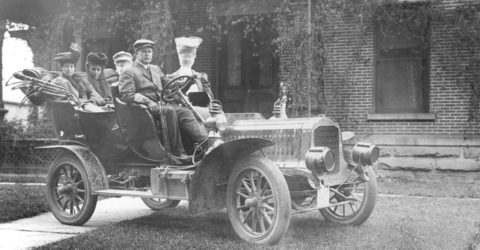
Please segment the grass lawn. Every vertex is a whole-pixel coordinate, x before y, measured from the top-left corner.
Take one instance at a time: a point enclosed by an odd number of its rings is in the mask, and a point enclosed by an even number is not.
[[[45,186],[25,186],[18,184],[14,185],[6,185],[4,186],[0,185],[0,223],[33,216],[45,212],[49,211],[49,210],[45,196]]]
[[[432,198],[404,197],[379,197],[376,209],[370,219],[361,227],[342,226],[326,222],[317,211],[293,216],[288,232],[279,245],[273,247],[252,245],[238,239],[233,231],[225,212],[219,212],[192,218],[185,207],[170,209],[145,217],[101,228],[83,235],[43,246],[36,249],[466,249],[470,245],[477,244],[480,250],[480,225],[479,200],[463,199],[457,198],[480,198],[480,184],[470,183],[437,182],[401,179],[381,178],[378,183],[379,193],[418,196],[426,196]],[[15,185],[13,186],[0,186],[0,222],[33,216],[48,210],[44,193],[44,187]]]
[[[404,178],[382,178],[378,180],[378,192],[382,194],[406,195],[413,196],[440,197],[469,198],[480,198],[480,182],[476,183],[466,183],[458,181],[451,181],[447,180],[442,182],[438,181],[420,180],[415,180]]]
[[[24,183],[45,183],[46,181],[46,177],[39,176],[35,176],[17,175],[0,175],[0,182],[5,182]]]
[[[278,246],[259,246],[241,241],[235,235],[225,212],[218,212],[202,216],[194,217],[189,216],[186,207],[165,210],[146,217],[136,219],[101,228],[83,235],[43,246],[35,249],[230,249],[350,249],[466,249],[471,243],[475,235],[479,230],[474,223],[480,221],[480,215],[478,211],[480,201],[467,199],[450,199],[403,197],[379,197],[376,209],[370,219],[360,227],[343,226],[326,222],[317,211],[293,216],[287,233]]]

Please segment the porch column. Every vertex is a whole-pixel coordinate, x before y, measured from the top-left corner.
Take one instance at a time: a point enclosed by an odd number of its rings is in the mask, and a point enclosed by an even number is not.
[[[4,34],[7,30],[6,29],[6,20],[0,20],[0,79],[2,79],[3,79],[3,61],[2,58],[4,57],[2,56],[3,48]],[[0,85],[0,123],[2,123],[4,119],[5,114],[9,111],[5,109],[4,110],[3,95],[3,80],[2,81]]]
[[[77,71],[84,71],[87,69],[83,69],[85,62],[85,50],[83,42],[83,29],[81,25],[74,27],[74,32],[73,34],[75,39],[75,43],[79,45],[82,49],[81,56],[77,63],[76,68]]]
[[[160,22],[159,11],[155,10],[148,10],[146,13],[146,17],[147,17],[144,23],[144,27],[146,28],[146,33],[142,34],[142,38],[152,40],[156,42],[158,41],[160,31],[160,27],[159,22]],[[159,44],[156,44],[154,47],[152,64],[156,64],[162,68],[163,64],[162,62],[162,58],[159,58]]]

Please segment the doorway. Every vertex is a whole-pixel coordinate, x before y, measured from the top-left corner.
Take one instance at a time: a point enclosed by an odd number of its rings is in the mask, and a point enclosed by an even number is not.
[[[217,44],[217,77],[219,98],[224,107],[224,111],[230,113],[249,113],[254,112],[261,113],[267,118],[272,116],[273,105],[278,97],[279,81],[278,77],[279,65],[279,61],[272,43],[274,36],[271,27],[271,21],[266,20],[261,24],[261,30],[245,32],[245,23],[240,22],[232,27],[228,32]]]

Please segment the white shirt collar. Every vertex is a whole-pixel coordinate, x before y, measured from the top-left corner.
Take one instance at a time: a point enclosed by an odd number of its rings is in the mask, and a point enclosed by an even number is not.
[[[143,67],[143,68],[148,69],[149,64],[144,64],[137,60],[135,61]]]

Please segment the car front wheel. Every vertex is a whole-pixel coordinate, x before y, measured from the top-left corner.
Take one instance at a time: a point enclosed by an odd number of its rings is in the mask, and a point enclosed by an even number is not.
[[[266,158],[258,156],[250,156],[236,164],[230,176],[227,188],[227,210],[230,221],[235,232],[241,239],[258,244],[277,244],[282,238],[288,229],[291,213],[291,208],[290,195],[287,184],[283,175],[279,169],[271,162]]]

